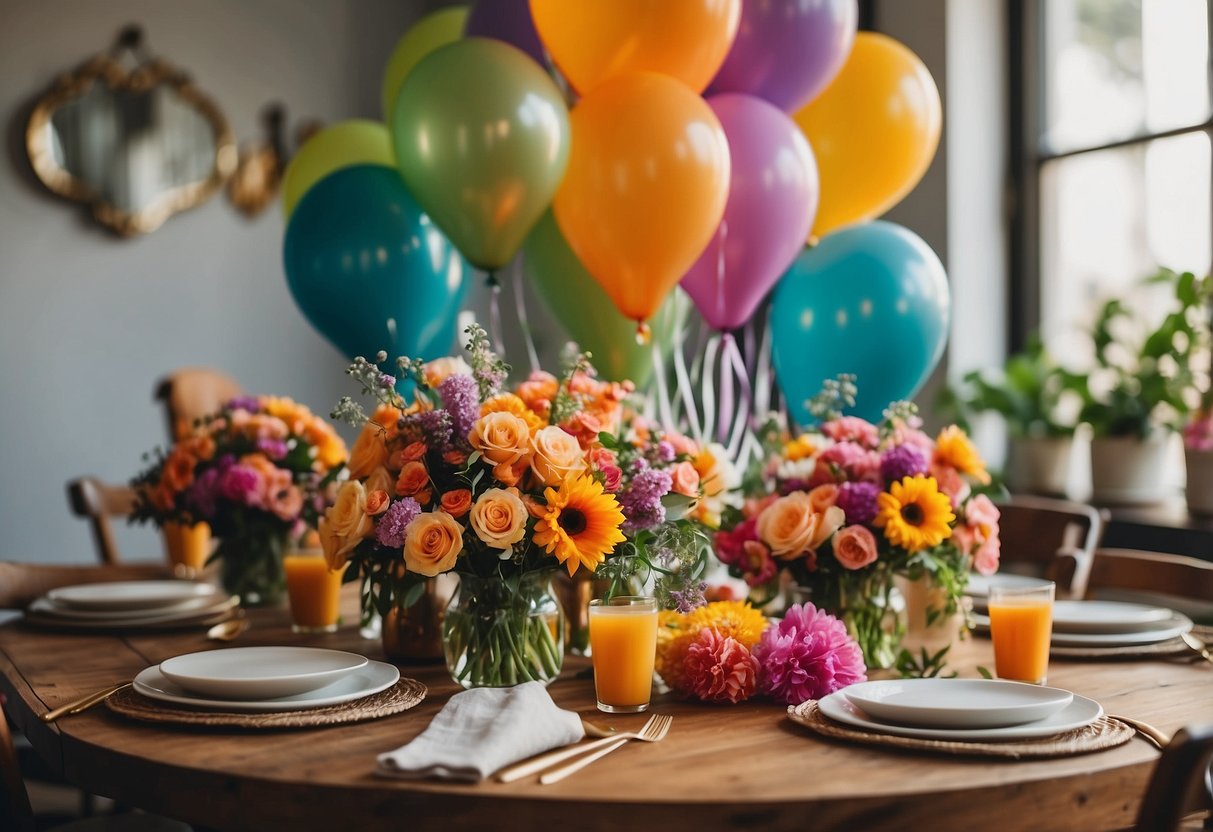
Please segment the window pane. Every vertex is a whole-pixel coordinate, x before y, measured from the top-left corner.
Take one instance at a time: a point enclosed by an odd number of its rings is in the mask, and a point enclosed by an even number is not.
[[[1210,142],[1205,133],[1194,133],[1114,150],[1097,152],[1051,161],[1043,167],[1041,229],[1042,265],[1042,334],[1057,354],[1072,354],[1076,363],[1086,356],[1073,354],[1086,340],[1074,336],[1075,328],[1091,322],[1098,304],[1111,295],[1126,293],[1135,282],[1162,266],[1205,274],[1212,259]],[[1142,304],[1163,306],[1167,298],[1144,292],[1138,299]]]
[[[1041,3],[1045,29],[1045,103],[1043,148],[1047,151],[1063,151],[1201,123],[1209,115],[1208,60],[1208,0],[1049,0]]]

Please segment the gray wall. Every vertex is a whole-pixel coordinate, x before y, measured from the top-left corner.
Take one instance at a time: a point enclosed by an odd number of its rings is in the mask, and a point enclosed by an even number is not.
[[[88,472],[111,481],[124,481],[140,467],[142,453],[163,440],[162,414],[151,398],[154,381],[171,368],[199,364],[226,369],[249,390],[288,393],[325,414],[344,389],[343,358],[307,326],[288,295],[279,256],[284,223],[276,206],[249,222],[219,197],[178,217],[147,237],[123,242],[93,224],[81,210],[48,194],[29,178],[21,138],[28,104],[59,73],[108,46],[121,25],[142,23],[152,50],[191,72],[196,82],[218,102],[241,141],[260,136],[258,112],[268,101],[283,101],[291,115],[335,120],[355,116],[377,117],[381,71],[397,38],[426,4],[404,0],[106,0],[0,0],[0,114],[4,119],[9,154],[0,167],[0,501],[3,558],[55,561],[90,560],[94,552],[84,523],[69,519],[63,483]],[[159,539],[146,529],[122,530],[119,543],[129,558],[159,556]]]

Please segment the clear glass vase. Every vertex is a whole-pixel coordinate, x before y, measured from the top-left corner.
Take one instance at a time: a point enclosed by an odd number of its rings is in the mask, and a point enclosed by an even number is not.
[[[882,569],[865,572],[850,573],[827,585],[815,586],[793,585],[788,589],[792,603],[810,602],[840,619],[863,652],[865,664],[869,670],[892,668],[896,662],[904,632],[904,626],[894,608],[892,601],[893,577]]]
[[[286,584],[282,556],[287,544],[287,533],[264,533],[230,536],[221,539],[214,555],[221,559],[220,580],[225,591],[240,597],[242,605],[248,607],[277,605],[285,596]]]
[[[551,682],[561,671],[564,646],[564,616],[551,591],[551,571],[526,574],[514,581],[461,574],[459,588],[447,608],[443,626],[443,638],[446,663],[452,679],[463,687],[507,687],[530,681]]]

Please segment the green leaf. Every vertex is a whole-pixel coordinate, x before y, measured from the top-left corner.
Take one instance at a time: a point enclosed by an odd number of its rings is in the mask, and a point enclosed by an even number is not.
[[[985,679],[992,679],[995,677],[988,668],[979,665],[976,669],[980,676]]]

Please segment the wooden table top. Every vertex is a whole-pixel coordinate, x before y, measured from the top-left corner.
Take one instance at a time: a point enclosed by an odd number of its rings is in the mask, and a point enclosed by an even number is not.
[[[706,706],[659,696],[653,709],[676,716],[668,739],[656,745],[633,743],[557,785],[483,783],[475,786],[386,779],[375,775],[375,757],[416,737],[456,689],[441,666],[401,668],[430,687],[428,700],[407,713],[356,725],[267,733],[161,727],[129,721],[100,707],[47,727],[36,718],[44,711],[132,675],[168,657],[210,647],[200,633],[105,635],[42,632],[16,622],[0,628],[0,685],[8,697],[7,711],[40,753],[72,783],[131,805],[219,830],[399,828],[404,825],[443,829],[528,828],[565,822],[580,830],[616,828],[622,823],[657,828],[866,829],[972,830],[996,818],[999,830],[1096,829],[1130,826],[1157,753],[1139,738],[1110,751],[1049,761],[989,761],[850,745],[822,738],[786,720],[784,707],[760,699],[732,707]],[[1180,661],[1053,662],[1049,682],[1095,699],[1109,712],[1143,719],[1168,732],[1213,716],[1213,665]],[[361,639],[353,627],[329,636],[293,636],[283,610],[253,611],[253,627],[235,644],[305,644],[353,650],[378,659],[379,643]],[[571,660],[549,691],[558,704],[625,731],[639,726],[646,717],[597,714],[591,680],[576,677],[585,661]],[[970,677],[977,665],[993,666],[990,642],[978,638],[958,644],[953,665]]]

